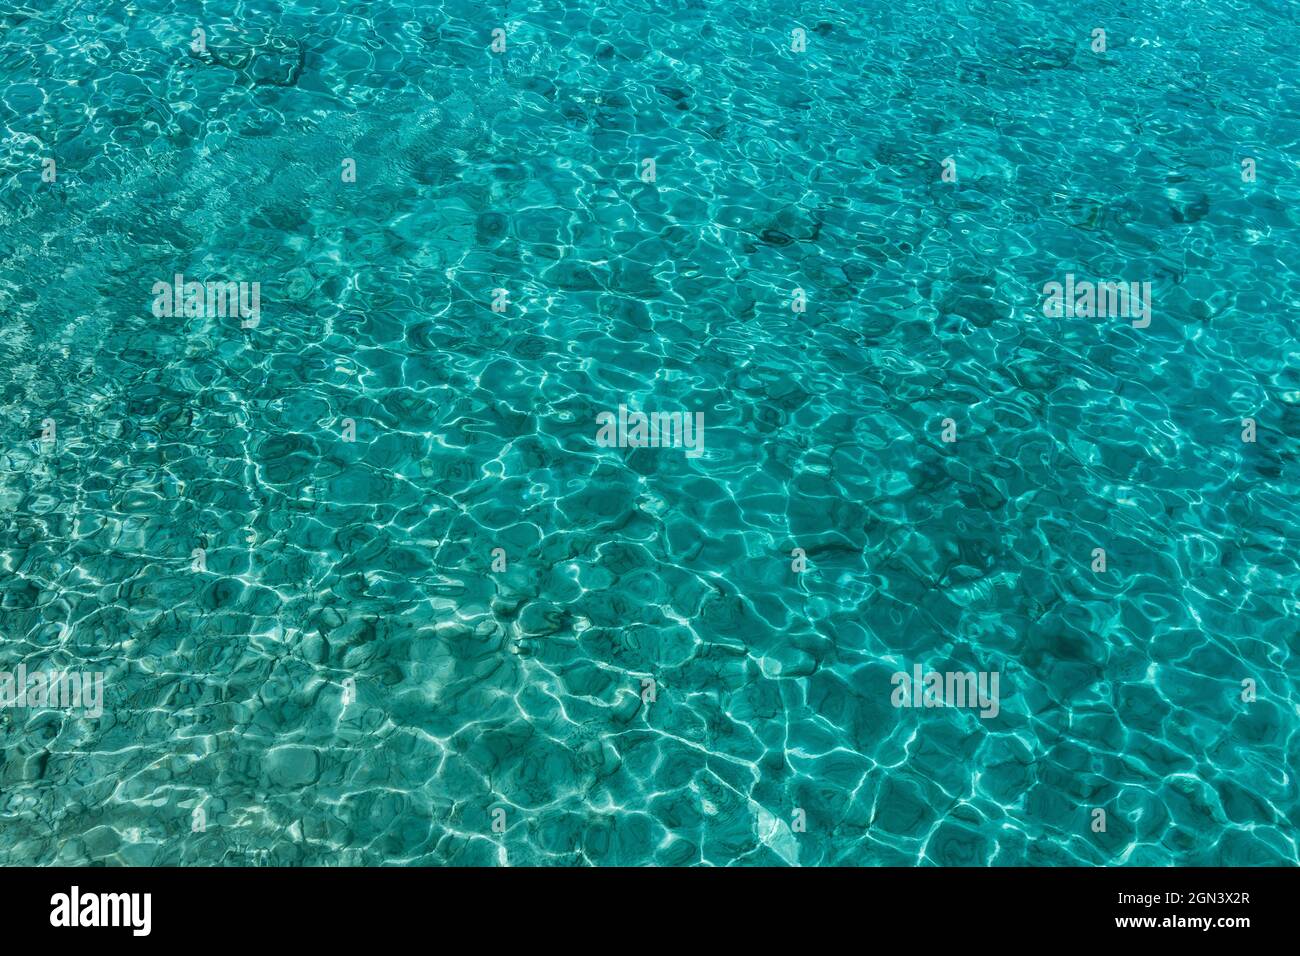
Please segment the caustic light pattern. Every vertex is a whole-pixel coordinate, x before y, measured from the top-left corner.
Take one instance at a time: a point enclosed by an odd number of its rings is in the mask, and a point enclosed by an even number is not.
[[[562,3],[299,0],[25,0],[0,11],[0,854],[8,864],[947,865],[1298,864],[1300,493],[1298,8],[1287,0],[1171,3],[582,0]]]

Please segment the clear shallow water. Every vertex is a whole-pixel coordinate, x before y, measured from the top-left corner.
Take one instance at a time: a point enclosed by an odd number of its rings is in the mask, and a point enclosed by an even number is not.
[[[753,4],[205,3],[11,5],[0,34],[0,665],[106,671],[104,716],[25,708],[0,712],[0,859],[7,863],[208,864],[1291,864],[1298,862],[1297,463],[1297,11],[1288,3],[1086,4]],[[1000,673],[1000,713],[892,707],[890,675],[917,665]],[[261,282],[262,322],[153,316],[151,287],[175,274]],[[1152,282],[1152,322],[1044,316],[1042,284],[1067,275]],[[707,450],[597,448],[596,415],[619,407],[705,412]],[[195,25],[207,27],[208,55],[189,50]],[[1258,442],[1241,442],[1241,418],[1257,419]],[[1088,48],[1094,26],[1108,30],[1106,53]],[[487,48],[504,24],[506,53]]]

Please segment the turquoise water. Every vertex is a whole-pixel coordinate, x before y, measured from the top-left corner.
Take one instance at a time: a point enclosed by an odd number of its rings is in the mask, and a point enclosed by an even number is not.
[[[615,3],[42,1],[0,16],[0,667],[103,672],[103,714],[17,705],[0,711],[0,861],[11,864],[904,865],[1297,864],[1300,815],[1299,502],[1298,8],[1288,2],[1035,3]],[[998,710],[895,707],[892,675],[916,668],[998,675]],[[1121,316],[1048,315],[1043,286],[1067,278],[1150,283],[1150,325]],[[154,286],[174,277],[260,283],[259,317],[154,314]],[[703,413],[702,448],[598,445],[598,415],[631,411]]]

